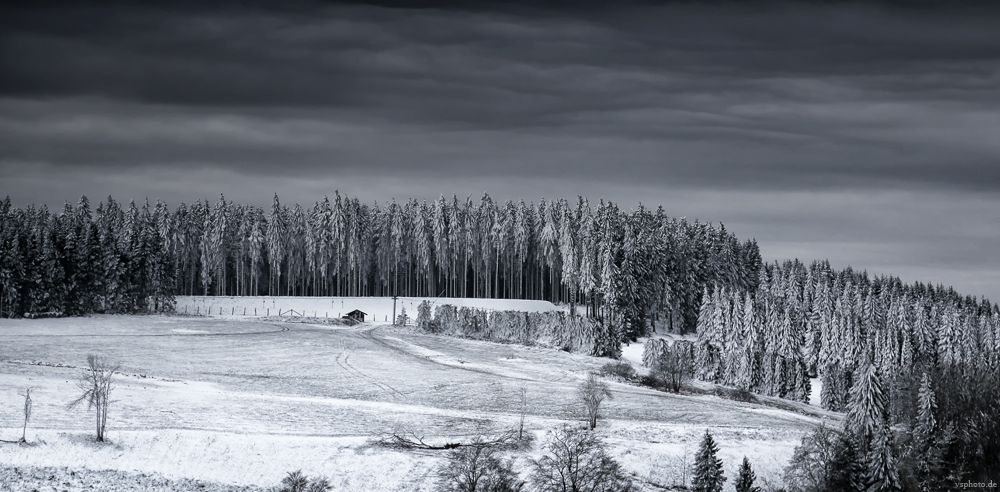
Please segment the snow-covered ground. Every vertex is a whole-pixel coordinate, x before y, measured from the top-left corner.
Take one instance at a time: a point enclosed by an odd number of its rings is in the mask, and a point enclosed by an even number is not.
[[[294,316],[324,318],[339,318],[356,309],[360,309],[369,316],[365,319],[374,323],[391,323],[394,306],[393,298],[382,297],[279,297],[179,296],[176,305],[176,312],[181,314],[245,318],[277,316]],[[410,319],[416,319],[418,305],[426,299],[434,306],[448,304],[460,307],[467,306],[490,310],[510,310],[530,312],[542,312],[559,310],[568,311],[568,307],[557,306],[548,301],[530,300],[451,298],[440,297],[399,297],[395,302],[397,316],[405,308]]]
[[[811,386],[809,404],[820,408],[822,399],[821,400],[822,386],[822,380],[818,378],[813,378],[810,380]]]
[[[35,411],[27,436],[37,446],[0,445],[0,465],[110,469],[232,484],[272,486],[291,470],[329,477],[338,491],[431,491],[431,471],[444,457],[443,452],[391,450],[371,444],[379,434],[403,427],[432,440],[462,440],[511,427],[517,419],[520,388],[528,393],[528,428],[539,436],[558,425],[583,421],[574,391],[586,374],[609,361],[550,349],[441,337],[383,325],[335,326],[231,317],[139,316],[98,316],[39,320],[0,320],[0,440],[20,437],[19,389],[34,386]],[[745,454],[751,459],[761,480],[775,482],[803,433],[826,419],[837,421],[838,414],[792,412],[708,396],[673,395],[613,381],[614,399],[606,403],[598,429],[628,470],[647,484],[669,485],[681,479],[681,461],[691,459],[706,428],[715,434],[730,477]],[[123,363],[109,419],[109,445],[91,443],[92,419],[85,409],[67,410],[65,405],[75,397],[74,379],[91,352]],[[625,360],[634,361],[639,343],[625,348]],[[526,458],[538,449],[518,456],[523,469]]]

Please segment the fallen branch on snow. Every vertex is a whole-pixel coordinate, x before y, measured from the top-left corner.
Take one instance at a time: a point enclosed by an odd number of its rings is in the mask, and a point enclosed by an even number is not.
[[[440,445],[430,444],[425,441],[424,437],[404,427],[398,427],[391,432],[381,435],[375,442],[380,445],[398,449],[445,450],[455,449],[459,447],[468,446],[499,447],[499,448],[516,447],[519,442],[516,430],[507,431],[495,436],[489,436],[485,438],[480,438],[468,443],[454,442],[446,442]]]

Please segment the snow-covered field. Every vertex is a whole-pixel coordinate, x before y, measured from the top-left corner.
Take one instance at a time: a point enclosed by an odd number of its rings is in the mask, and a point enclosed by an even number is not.
[[[431,472],[445,455],[440,451],[400,451],[373,445],[374,437],[402,426],[430,440],[458,440],[511,427],[517,419],[520,387],[527,389],[529,428],[541,438],[546,430],[583,418],[574,400],[575,388],[587,373],[608,361],[544,348],[490,343],[414,333],[412,329],[368,324],[349,327],[272,321],[245,317],[97,316],[44,320],[0,320],[0,440],[20,438],[20,390],[32,385],[36,409],[27,433],[34,446],[0,445],[0,467],[63,467],[159,474],[170,479],[189,479],[236,485],[274,486],[289,470],[328,477],[339,491],[432,491]],[[730,477],[744,455],[750,457],[761,480],[775,482],[801,435],[826,418],[836,421],[840,416],[815,409],[809,415],[707,396],[673,395],[613,382],[614,399],[606,404],[598,429],[628,470],[654,490],[653,484],[669,485],[680,480],[683,459],[690,461],[706,428],[715,434]],[[74,379],[91,352],[123,363],[109,419],[110,444],[93,444],[92,416],[85,409],[67,410],[65,405],[75,397]],[[363,303],[344,300],[344,308],[379,312]],[[282,308],[308,310],[306,300],[292,299]],[[522,468],[537,448],[518,457]],[[496,301],[494,309],[510,309],[507,303],[524,301]],[[625,349],[627,360],[635,358],[635,344]],[[226,297],[205,305],[225,307]]]

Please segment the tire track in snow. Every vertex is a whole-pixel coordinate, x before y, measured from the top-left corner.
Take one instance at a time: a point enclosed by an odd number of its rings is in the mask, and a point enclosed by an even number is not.
[[[367,340],[394,351],[408,356],[417,360],[444,367],[461,370],[508,379],[538,382],[539,380],[528,378],[523,378],[506,375],[479,368],[465,367],[438,361],[426,356],[413,353],[403,348],[397,346],[378,337],[373,332],[378,328],[375,326],[371,326],[367,328],[358,330],[357,333]]]
[[[449,368],[462,370],[509,380],[558,385],[570,389],[574,388],[585,378],[581,375],[566,371],[560,374],[557,378],[545,379],[515,376],[482,368],[470,367],[435,360],[429,356],[415,353],[381,338],[375,332],[379,326],[369,326],[355,330],[363,338],[395,352],[409,356],[414,359]],[[730,400],[717,401],[706,400],[688,395],[681,395],[666,393],[651,389],[623,385],[623,387],[611,388],[612,393],[650,398],[666,402],[676,402],[678,397],[683,399],[694,398],[692,402],[701,406],[706,405],[726,411],[732,408]],[[786,422],[799,422],[803,420],[818,420],[821,416],[798,412],[792,412],[792,416],[774,416]],[[708,417],[704,415],[691,413],[683,413],[678,417],[682,420],[709,422]],[[752,413],[758,409],[774,408],[763,402],[758,402],[752,407],[742,408],[746,412]]]
[[[155,334],[83,334],[63,335],[57,334],[53,335],[37,334],[9,335],[0,335],[0,337],[21,338],[19,337],[42,338],[89,337],[123,337],[128,338],[151,337],[217,337],[240,336],[271,334],[290,331],[289,327],[285,326],[273,325],[280,330],[230,333],[177,333]]]
[[[350,374],[354,375],[377,387],[394,398],[405,397],[405,395],[390,385],[379,380],[371,376],[356,368],[349,360],[350,355],[346,345],[346,340],[341,338],[341,352],[336,356],[335,361],[339,366]]]

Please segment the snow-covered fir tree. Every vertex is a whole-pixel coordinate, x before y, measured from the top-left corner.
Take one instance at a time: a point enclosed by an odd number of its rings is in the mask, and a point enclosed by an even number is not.
[[[872,441],[885,425],[888,419],[888,403],[882,380],[875,365],[869,362],[860,369],[857,379],[851,390],[851,400],[846,420],[845,427],[856,440],[862,455],[868,454]]]
[[[886,422],[875,434],[868,453],[864,458],[864,466],[866,470],[866,492],[895,492],[900,491],[900,483],[895,456],[893,455],[891,430]]]
[[[721,459],[717,458],[718,448],[710,432],[707,430],[700,444],[694,459],[692,478],[692,485],[691,489],[696,492],[721,492],[726,478],[723,472],[723,464]]]
[[[752,469],[750,462],[745,455],[738,470],[736,479],[734,480],[735,492],[760,492],[760,488],[754,485],[756,479],[756,475]]]

